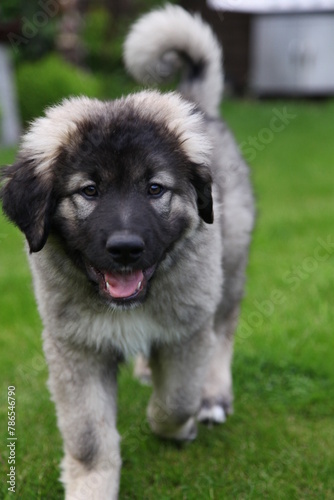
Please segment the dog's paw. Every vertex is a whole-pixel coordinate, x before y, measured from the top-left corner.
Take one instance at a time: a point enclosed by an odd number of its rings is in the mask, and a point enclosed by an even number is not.
[[[215,423],[217,424],[224,423],[226,420],[226,415],[224,410],[223,407],[217,404],[212,405],[214,406],[202,406],[197,416],[197,420],[205,424]]]
[[[232,403],[220,400],[214,400],[204,399],[202,403],[201,407],[197,415],[197,420],[202,423],[207,424],[220,424],[225,422],[228,414],[233,413]]]
[[[196,439],[197,435],[197,428],[195,418],[191,417],[186,423],[171,435],[170,434],[169,438],[179,441],[192,441]]]
[[[164,439],[168,439],[176,441],[193,441],[197,436],[197,426],[195,417],[189,417],[184,424],[178,425],[172,422],[168,422],[167,420],[162,421],[159,419],[154,418],[154,416],[152,412],[152,408],[149,407],[148,412],[148,418],[151,429],[155,434]]]

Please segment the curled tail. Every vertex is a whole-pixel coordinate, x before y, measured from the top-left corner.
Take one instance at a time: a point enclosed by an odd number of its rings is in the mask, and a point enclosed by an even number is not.
[[[124,60],[128,71],[138,81],[147,85],[167,81],[179,70],[183,70],[178,90],[187,99],[198,104],[202,110],[211,115],[218,115],[223,86],[223,76],[221,62],[222,55],[220,46],[210,27],[204,22],[199,15],[192,15],[177,5],[168,5],[145,15],[134,24],[124,44]]]

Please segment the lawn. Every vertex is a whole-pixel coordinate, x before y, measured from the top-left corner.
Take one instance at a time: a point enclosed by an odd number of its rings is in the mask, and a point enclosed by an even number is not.
[[[151,388],[142,386],[132,378],[130,367],[122,367],[120,378],[118,427],[122,437],[123,465],[120,498],[153,500],[182,499],[334,499],[334,344],[333,335],[334,313],[333,259],[334,249],[334,147],[334,102],[228,101],[223,105],[223,114],[235,133],[245,155],[250,162],[257,201],[258,215],[248,270],[247,288],[242,310],[242,318],[237,332],[234,363],[235,413],[223,426],[209,429],[201,425],[197,440],[192,444],[180,446],[155,438],[148,429],[144,412]],[[43,357],[40,337],[41,325],[36,308],[21,234],[1,217],[0,222],[0,381],[0,451],[0,498],[10,498],[5,481],[8,473],[7,422],[7,386],[16,386],[16,415],[17,419],[16,472],[17,497],[26,500],[62,498],[58,464],[62,455],[61,440],[56,427],[55,410],[46,388],[47,370]],[[14,151],[0,151],[0,164],[13,161]]]

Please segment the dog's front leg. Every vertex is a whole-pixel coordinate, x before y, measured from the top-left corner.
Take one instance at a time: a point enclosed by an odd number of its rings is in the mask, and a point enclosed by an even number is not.
[[[197,433],[196,424],[196,417],[201,405],[202,387],[207,374],[208,362],[212,354],[214,335],[212,328],[208,327],[195,334],[185,341],[169,346],[161,346],[152,350],[150,361],[154,389],[148,408],[148,419],[153,432],[163,437],[178,440],[191,440],[195,438]]]
[[[79,349],[53,339],[48,333],[44,333],[44,348],[49,367],[49,387],[56,406],[59,427],[64,440],[65,455],[62,464],[62,481],[64,485],[66,494],[66,500],[113,500],[117,498],[118,492],[121,461],[119,447],[119,436],[116,429],[116,381],[117,361],[112,354],[104,355],[89,351],[85,348]]]

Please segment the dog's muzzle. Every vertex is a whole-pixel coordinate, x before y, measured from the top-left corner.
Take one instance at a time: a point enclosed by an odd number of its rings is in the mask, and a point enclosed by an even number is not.
[[[86,269],[91,280],[99,285],[100,294],[111,301],[120,303],[133,302],[144,298],[146,294],[148,282],[152,277],[156,268],[156,264],[144,269],[140,267],[140,261],[145,251],[145,244],[143,240],[139,235],[125,231],[119,231],[112,234],[107,240],[106,245],[106,249],[110,257],[110,269],[98,269],[93,263],[86,263]]]

